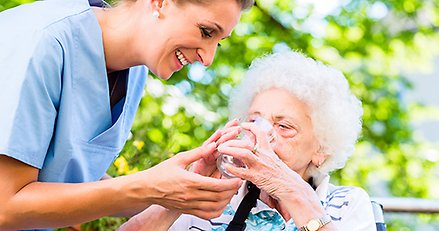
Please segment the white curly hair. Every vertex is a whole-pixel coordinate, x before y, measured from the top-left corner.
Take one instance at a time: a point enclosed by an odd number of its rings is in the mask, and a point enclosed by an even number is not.
[[[278,88],[285,89],[305,103],[309,107],[315,135],[321,147],[321,151],[329,156],[319,168],[313,165],[308,168],[309,175],[317,180],[322,176],[336,169],[342,168],[350,155],[352,154],[362,126],[361,118],[363,113],[361,102],[351,93],[347,80],[340,71],[307,57],[300,53],[292,51],[286,51],[265,56],[254,60],[239,85],[232,91],[229,102],[230,118],[238,118],[245,120],[251,103],[258,93],[271,88]]]

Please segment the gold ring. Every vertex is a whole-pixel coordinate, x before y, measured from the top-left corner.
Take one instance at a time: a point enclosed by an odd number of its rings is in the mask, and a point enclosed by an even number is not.
[[[258,145],[257,144],[253,147],[252,152],[255,153],[256,153],[258,148]]]
[[[268,138],[268,142],[271,143],[274,139],[275,137],[272,133]]]

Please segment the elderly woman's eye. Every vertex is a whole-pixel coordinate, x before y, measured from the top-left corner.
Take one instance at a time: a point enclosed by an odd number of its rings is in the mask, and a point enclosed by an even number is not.
[[[295,127],[287,124],[278,123],[274,125],[277,131],[281,136],[288,137],[294,137],[297,133],[297,131]]]
[[[279,124],[278,127],[282,129],[289,129],[289,126],[283,124]]]

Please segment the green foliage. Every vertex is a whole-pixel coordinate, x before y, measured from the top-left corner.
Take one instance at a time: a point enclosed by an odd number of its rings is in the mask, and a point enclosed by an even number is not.
[[[7,9],[23,4],[32,2],[35,0],[0,0],[0,12]]]
[[[254,58],[273,51],[288,48],[302,51],[308,55],[343,71],[351,84],[353,91],[363,102],[364,114],[364,129],[355,154],[343,169],[333,173],[333,181],[338,184],[357,185],[366,188],[372,196],[404,196],[439,199],[434,193],[434,187],[439,171],[439,165],[421,151],[434,147],[415,137],[411,123],[414,111],[423,109],[422,105],[408,105],[405,97],[412,89],[411,83],[405,78],[403,68],[409,66],[415,69],[424,68],[439,51],[437,43],[439,26],[439,2],[435,0],[416,1],[412,0],[348,0],[325,16],[316,16],[316,5],[309,4],[305,1],[257,0],[257,5],[243,14],[241,21],[230,38],[222,42],[213,65],[207,69],[196,64],[176,74],[167,83],[153,78],[149,82],[136,117],[131,136],[121,154],[109,171],[112,176],[127,174],[149,168],[179,152],[198,146],[216,129],[227,121],[227,101],[231,88],[239,82],[244,72]],[[413,230],[421,224],[438,222],[438,215],[415,216],[407,219],[391,215],[386,216],[389,231],[400,230]],[[119,224],[113,219],[105,218],[86,225],[90,230],[112,230]],[[0,0],[0,11],[29,1],[23,0]],[[375,9],[384,9],[385,15],[377,15]],[[324,24],[311,24],[317,19]]]
[[[128,220],[129,219],[121,218],[114,218],[106,217],[98,220],[81,225],[81,231],[87,231],[106,230],[115,230]]]

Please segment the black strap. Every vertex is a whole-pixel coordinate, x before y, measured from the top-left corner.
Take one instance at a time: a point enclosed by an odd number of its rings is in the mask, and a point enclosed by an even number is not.
[[[249,182],[247,186],[248,190],[248,192],[241,202],[235,214],[233,219],[229,224],[226,230],[227,231],[244,231],[246,226],[245,221],[247,218],[249,214],[251,209],[256,206],[257,199],[259,198],[260,190],[260,189],[256,187],[253,183]]]
[[[89,0],[89,5],[91,6],[98,7],[102,7],[100,8],[105,7],[109,8],[111,7],[106,1],[102,0]]]

